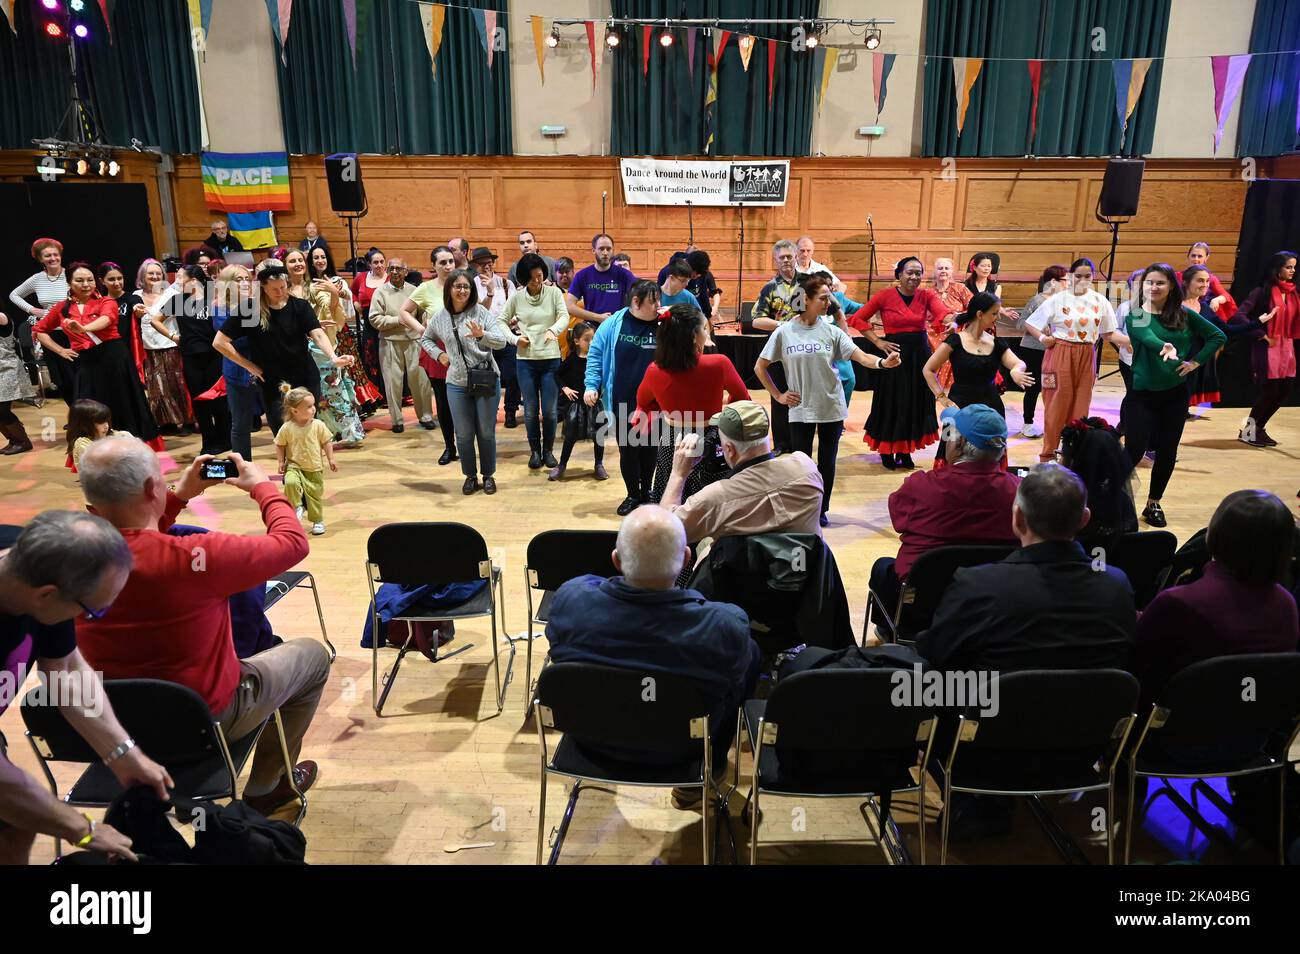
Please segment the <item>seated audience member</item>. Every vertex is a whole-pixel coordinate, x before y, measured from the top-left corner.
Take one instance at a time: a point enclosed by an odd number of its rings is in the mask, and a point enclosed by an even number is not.
[[[1118,434],[1103,418],[1088,418],[1071,422],[1061,433],[1061,463],[1076,474],[1086,486],[1091,518],[1080,533],[1079,542],[1087,549],[1105,545],[1113,538],[1138,530],[1137,514],[1131,490],[1132,466],[1119,442]]]
[[[1019,479],[999,469],[1006,448],[1007,432],[1005,419],[994,409],[978,403],[960,409],[947,408],[941,416],[945,430],[947,467],[936,470],[913,472],[889,498],[889,513],[894,530],[900,534],[900,547],[896,558],[878,558],[872,568],[870,586],[891,613],[897,605],[901,587],[916,559],[925,551],[945,545],[1014,544],[1018,541],[1010,519]]]
[[[621,575],[609,579],[588,575],[564,583],[556,593],[546,630],[552,662],[584,662],[650,673],[668,673],[694,679],[706,687],[713,699],[710,722],[715,777],[722,777],[734,732],[738,707],[749,697],[759,673],[760,652],[750,638],[747,614],[732,604],[709,602],[693,590],[676,588],[674,583],[690,553],[681,521],[660,506],[648,505],[635,510],[623,519],[612,558]],[[677,807],[690,807],[689,793],[674,793]],[[624,751],[607,753],[617,758],[635,758],[638,754]]]
[[[1136,621],[1133,591],[1124,573],[1116,567],[1097,568],[1075,539],[1090,517],[1086,502],[1086,489],[1077,476],[1057,463],[1037,465],[1019,484],[1010,519],[1022,548],[999,563],[957,570],[941,601],[930,628],[919,636],[915,650],[937,669],[949,671],[1010,671],[1028,669],[1129,668]]]
[[[1206,542],[1211,559],[1199,580],[1163,591],[1147,607],[1138,621],[1134,671],[1142,682],[1144,697],[1153,701],[1174,674],[1196,662],[1218,656],[1296,651],[1300,642],[1295,598],[1279,583],[1287,576],[1296,541],[1296,524],[1284,502],[1269,492],[1243,489],[1225,497],[1210,520]]]
[[[328,242],[320,233],[316,222],[310,220],[306,222],[304,227],[305,237],[299,242],[298,247],[301,251],[310,252],[317,247],[329,248]]]
[[[696,464],[703,442],[698,434],[687,434],[679,441],[673,457],[672,471],[662,497],[663,505],[679,517],[690,544],[709,538],[776,532],[822,534],[819,519],[823,489],[821,476],[811,458],[799,451],[775,458],[769,436],[769,418],[763,406],[751,401],[738,401],[726,406],[708,422],[718,428],[721,449],[732,474],[697,491],[685,503],[681,503],[686,480]]]
[[[123,787],[146,785],[163,801],[173,783],[166,770],[146,756],[117,721],[99,678],[77,649],[74,619],[87,614],[104,614],[113,606],[131,571],[132,556],[121,536],[107,521],[87,513],[48,511],[33,518],[16,536],[5,532],[0,559],[0,674],[10,691],[0,692],[0,716],[14,700],[32,665],[47,677],[76,679],[81,687],[81,701],[57,700],[61,713],[91,748],[100,755]],[[46,834],[91,851],[134,861],[130,840],[110,826],[95,821],[51,794],[45,786],[9,762],[4,737],[0,734],[0,864],[27,864],[35,834]]]
[[[187,503],[217,482],[200,478],[202,464],[211,458],[199,456],[168,491],[156,457],[140,440],[123,436],[96,441],[82,458],[81,486],[89,506],[121,531],[135,559],[132,573],[108,616],[78,622],[77,639],[88,660],[108,678],[157,678],[186,685],[202,696],[231,741],[249,735],[279,708],[291,757],[296,760],[329,672],[329,653],[319,641],[296,638],[239,661],[233,644],[229,596],[296,566],[308,553],[308,543],[291,504],[257,465],[231,453],[240,475],[226,482],[248,494],[259,507],[268,532],[262,536],[209,532],[196,540],[167,533]],[[294,801],[275,731],[269,731],[258,744],[243,800],[268,816]],[[317,764],[304,760],[293,771],[300,792],[315,781]]]

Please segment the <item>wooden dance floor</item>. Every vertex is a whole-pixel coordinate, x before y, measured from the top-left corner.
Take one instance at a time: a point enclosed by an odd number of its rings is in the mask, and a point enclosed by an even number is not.
[[[512,634],[527,630],[523,566],[527,541],[538,532],[555,528],[617,528],[614,509],[624,496],[612,444],[606,456],[612,479],[600,485],[590,478],[590,447],[578,447],[564,483],[548,483],[545,470],[529,472],[524,429],[498,429],[498,495],[462,497],[459,465],[437,466],[441,436],[418,428],[408,408],[405,434],[393,435],[384,411],[369,421],[364,448],[339,451],[340,472],[326,477],[326,535],[313,539],[306,563],[320,585],[329,634],[341,651],[302,753],[322,766],[304,825],[312,863],[532,863],[536,836],[539,755],[534,725],[525,724],[522,645],[503,714],[496,716],[486,619],[459,626],[456,644],[474,642],[474,649],[436,665],[409,655],[381,718],[374,716],[370,695],[370,652],[358,645],[369,598],[363,568],[367,536],[376,526],[395,521],[452,520],[472,524],[483,534],[506,576],[506,621]],[[1173,482],[1163,504],[1180,542],[1202,527],[1226,492],[1247,487],[1268,489],[1292,504],[1300,484],[1300,410],[1288,407],[1269,428],[1282,446],[1257,450],[1235,440],[1244,409],[1215,409],[1187,425]],[[582,795],[560,863],[697,863],[700,856],[700,814],[672,809],[667,791],[627,788],[612,795],[598,789]],[[896,551],[897,538],[890,527],[886,500],[905,475],[886,471],[860,440],[871,394],[856,394],[843,441],[827,539],[834,549],[849,595],[855,630],[861,628],[871,562]],[[763,863],[887,863],[855,802],[767,798],[763,803]],[[21,523],[45,508],[82,506],[76,478],[65,468],[61,434],[67,408],[54,402],[41,409],[15,406],[39,450],[0,462],[0,523]],[[1272,862],[1270,845],[1236,849],[1209,843],[1171,811],[1147,826],[1135,840],[1135,858],[1160,863],[1189,851],[1210,862]],[[953,845],[950,862],[1057,863],[1062,860],[1025,806],[1019,805],[1012,837]],[[218,487],[199,499],[181,519],[223,531],[261,533],[257,508],[239,491]],[[1093,863],[1106,863],[1104,843],[1091,833],[1091,809],[1106,802],[1099,792],[1079,800],[1045,799],[1048,808]],[[280,636],[319,638],[311,595],[298,589],[270,611]],[[13,761],[40,778],[15,704],[0,721]],[[1100,383],[1093,411],[1115,420],[1122,388],[1117,375]],[[895,816],[910,851],[916,857],[915,798],[895,801]],[[170,439],[164,470],[186,465],[197,451],[198,437]],[[1010,451],[1013,465],[1034,464],[1041,441],[1015,438]],[[549,785],[547,829],[558,823],[567,797],[564,785]],[[270,470],[275,461],[266,429],[254,435],[255,457]],[[1007,394],[1012,432],[1021,427],[1020,396]],[[45,863],[52,855],[51,839],[40,838],[32,858]],[[930,863],[938,862],[938,831],[927,830]],[[448,853],[449,846],[492,841],[492,847]],[[1135,493],[1141,509],[1148,469],[1143,466]],[[929,467],[933,450],[917,454],[917,465]],[[928,815],[932,823],[939,804],[931,790]],[[61,792],[74,776],[70,770],[59,773]],[[748,831],[733,821],[739,841]]]

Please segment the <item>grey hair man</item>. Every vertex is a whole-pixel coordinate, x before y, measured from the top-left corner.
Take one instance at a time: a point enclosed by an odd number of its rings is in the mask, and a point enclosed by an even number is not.
[[[122,786],[147,785],[163,801],[173,781],[165,769],[147,757],[119,723],[103,690],[101,679],[77,649],[74,619],[82,615],[104,615],[111,610],[131,571],[132,555],[120,533],[107,521],[86,513],[50,510],[33,518],[0,557],[0,668],[0,715],[13,703],[33,661],[41,676],[37,704],[57,706],[68,722],[103,759]],[[110,856],[134,860],[130,840],[109,825],[100,824],[51,795],[44,786],[8,761],[4,741],[0,735],[0,864],[27,864],[36,833],[46,834]],[[4,547],[13,536],[5,533]]]
[[[624,517],[611,558],[620,575],[607,579],[589,574],[564,583],[556,593],[546,629],[551,661],[589,663],[636,671],[652,678],[657,672],[694,679],[709,696],[711,736],[715,760],[715,774],[721,777],[734,733],[737,710],[752,690],[759,671],[760,651],[749,635],[748,615],[736,605],[708,601],[695,590],[677,588],[675,581],[689,553],[684,527],[675,515],[659,506],[645,505]],[[602,748],[610,756],[643,760],[646,754]],[[682,808],[694,806],[688,793],[676,792],[673,803]]]
[[[694,544],[707,538],[777,532],[822,534],[819,519],[823,488],[822,478],[811,458],[799,451],[775,458],[769,436],[769,417],[762,406],[752,401],[737,401],[725,407],[709,421],[718,431],[720,448],[731,473],[728,479],[711,483],[683,501],[687,479],[699,462],[705,443],[699,434],[683,435],[674,452],[672,472],[664,491],[663,502],[682,521],[688,541]]]
[[[89,504],[123,534],[134,558],[134,567],[110,614],[78,623],[77,640],[87,658],[110,678],[157,678],[187,686],[200,695],[232,741],[257,730],[278,709],[290,755],[295,760],[329,674],[330,656],[321,643],[311,639],[292,639],[240,661],[232,642],[229,598],[292,568],[308,554],[308,543],[292,505],[257,465],[230,453],[239,475],[222,481],[203,478],[203,465],[212,458],[200,455],[180,476],[173,490],[168,490],[155,454],[139,439],[124,434],[96,441],[81,459],[82,490]],[[222,483],[247,493],[260,512],[266,534],[248,535],[215,532],[183,536],[168,533],[182,509],[195,497]],[[297,795],[313,783],[317,770],[315,762],[299,762],[288,779],[276,731],[271,730],[259,742],[243,797],[253,807],[267,815],[297,807]]]
[[[416,288],[406,281],[407,267],[403,257],[395,256],[387,261],[387,281],[374,292],[367,319],[380,336],[380,360],[391,423],[393,433],[404,432],[401,397],[404,381],[409,388],[420,425],[428,431],[435,427],[430,380],[419,363],[420,347],[418,343],[419,335],[402,322],[402,311]]]
[[[815,260],[815,243],[812,237],[806,235],[800,237],[796,245],[796,270],[799,275],[810,275],[820,272],[824,272],[831,276],[832,290],[836,292],[845,292],[848,288],[829,268]]]

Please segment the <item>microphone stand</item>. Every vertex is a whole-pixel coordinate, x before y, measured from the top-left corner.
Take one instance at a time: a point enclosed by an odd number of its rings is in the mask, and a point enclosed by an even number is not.
[[[693,236],[693,224],[692,203],[689,199],[685,202],[688,212],[688,247],[694,245]]]
[[[744,203],[740,201],[738,205],[739,219],[739,250],[737,274],[737,287],[735,313],[735,323],[741,326],[743,302],[742,298],[743,282],[743,258],[745,242],[744,215]]]
[[[876,243],[874,235],[874,226],[872,220],[872,216],[868,214],[867,219],[867,223],[869,231],[869,249],[867,291],[867,300],[871,299],[874,276],[876,268]]]
[[[601,223],[601,232],[602,234],[606,233],[606,211],[607,191],[602,191]]]

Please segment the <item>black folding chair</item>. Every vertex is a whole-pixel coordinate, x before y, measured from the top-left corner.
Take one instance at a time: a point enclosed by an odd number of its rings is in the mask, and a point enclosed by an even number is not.
[[[1232,810],[1202,779],[1278,772],[1280,806],[1278,836],[1279,863],[1285,863],[1283,824],[1289,748],[1300,733],[1300,654],[1287,652],[1223,656],[1198,662],[1176,673],[1160,693],[1129,752],[1129,801],[1125,835],[1125,864],[1129,862],[1136,807],[1135,786],[1137,777],[1160,778],[1165,788],[1155,794],[1166,794],[1185,816],[1209,835],[1215,832],[1168,782],[1168,778],[1198,779],[1194,787],[1231,818]]]
[[[301,824],[308,802],[293,780],[293,764],[278,711],[254,731],[239,739],[229,741],[219,722],[213,718],[205,701],[191,688],[166,681],[151,679],[106,680],[102,686],[116,716],[143,752],[166,768],[175,783],[173,797],[182,801],[207,802],[236,797],[238,777],[269,722],[274,722],[283,756],[288,783],[301,804],[294,824]],[[67,804],[90,807],[107,807],[123,790],[114,773],[66,719],[60,707],[47,703],[48,690],[40,685],[27,693],[20,705],[27,738],[41,766],[53,796],[60,797],[50,762],[69,762],[89,765],[63,798]]]
[[[944,805],[941,829],[941,864],[946,864],[953,793],[1035,797],[1039,796],[1103,790],[1107,792],[1107,862],[1114,863],[1114,782],[1116,765],[1135,720],[1140,685],[1131,674],[1118,670],[1028,670],[991,676],[991,698],[997,714],[982,714],[978,703],[966,705],[960,717],[944,769]]]
[[[900,706],[893,703],[895,669],[808,671],[779,680],[767,700],[751,700],[742,708],[744,722],[754,755],[751,825],[750,864],[757,864],[760,794],[818,798],[867,798],[860,808],[865,821],[871,808],[882,848],[898,862],[909,858],[890,816],[890,802],[894,793],[918,792],[918,829],[921,863],[925,864],[925,767],[928,762],[937,721],[932,710],[923,706]],[[919,782],[912,779],[911,769],[919,767]],[[923,745],[925,755],[917,763]]]
[[[1124,571],[1134,591],[1136,609],[1141,610],[1151,601],[1159,590],[1173,561],[1178,539],[1168,530],[1129,532],[1116,537],[1105,544],[1103,556],[1106,563]]]
[[[863,634],[870,633],[873,620],[892,636],[894,642],[914,642],[919,634],[929,628],[939,604],[957,569],[1000,562],[1018,548],[1010,545],[947,545],[924,551],[913,564],[902,586],[897,606],[891,610],[879,595],[869,589],[867,611]]]
[[[549,618],[550,608],[556,590],[567,581],[585,575],[593,575],[607,578],[618,574],[611,557],[616,544],[617,530],[550,530],[534,536],[527,547],[525,568],[528,621],[525,692],[526,716],[531,715],[533,687],[531,672],[535,626],[544,626]],[[535,590],[540,592],[540,600],[535,608],[533,602]]]
[[[693,680],[674,675],[580,663],[554,663],[539,672],[535,702],[541,757],[540,795],[536,863],[541,864],[546,832],[545,821],[547,779],[550,774],[575,779],[547,864],[556,864],[584,782],[660,788],[699,788],[702,794],[703,862],[708,865],[711,859],[709,821],[710,793],[718,791],[713,780],[708,716],[711,706],[707,692]],[[548,748],[547,730],[564,733],[552,752]],[[626,759],[605,754],[610,749],[636,754]]]
[[[380,715],[402,662],[414,642],[414,624],[490,617],[498,714],[503,709],[506,689],[511,677],[515,651],[514,642],[507,640],[510,653],[503,681],[499,661],[497,615],[499,609],[502,634],[508,632],[504,614],[504,591],[501,570],[491,562],[486,542],[476,530],[464,524],[448,522],[389,523],[374,530],[367,541],[366,575],[371,595],[372,631],[372,699],[376,715]],[[409,586],[440,585],[480,581],[488,582],[474,598],[460,605],[437,611],[436,615],[401,616],[391,619],[389,626],[405,622],[408,632],[391,671],[381,678],[379,664],[381,622],[376,602],[377,587],[385,583]],[[473,648],[470,642],[448,653],[439,654],[434,640],[433,662],[441,661]]]
[[[322,639],[329,651],[331,664],[336,658],[337,652],[327,633],[317,588],[312,573],[305,571],[290,571],[267,580],[263,611],[267,613],[282,599],[295,588],[304,587],[310,590],[314,598]]]

